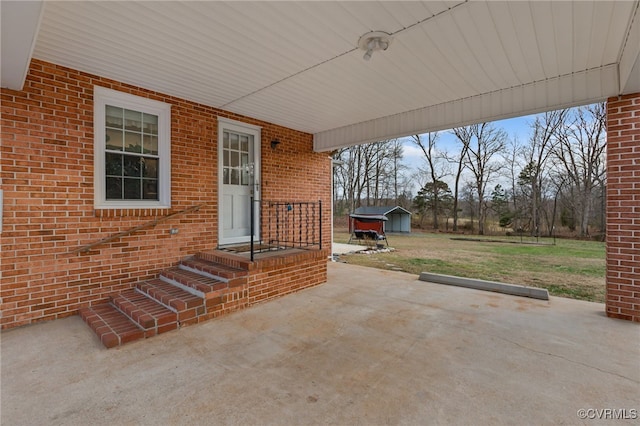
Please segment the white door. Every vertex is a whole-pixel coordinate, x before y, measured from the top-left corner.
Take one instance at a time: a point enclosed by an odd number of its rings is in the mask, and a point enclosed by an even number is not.
[[[220,238],[219,245],[225,245],[246,242],[250,241],[251,229],[251,195],[258,201],[259,153],[260,135],[259,128],[230,120],[224,120],[219,118],[219,177],[220,185],[219,226]],[[258,203],[254,202],[254,238],[258,240],[259,220],[259,208]]]

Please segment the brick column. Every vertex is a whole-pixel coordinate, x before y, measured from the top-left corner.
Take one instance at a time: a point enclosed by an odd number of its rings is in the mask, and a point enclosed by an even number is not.
[[[609,98],[607,104],[607,202],[606,275],[606,315],[611,317],[640,322],[640,92],[631,95]]]

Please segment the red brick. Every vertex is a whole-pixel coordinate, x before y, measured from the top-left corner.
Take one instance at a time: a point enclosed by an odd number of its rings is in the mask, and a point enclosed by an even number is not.
[[[637,148],[640,131],[640,93],[609,99],[607,103],[607,122],[608,136],[607,159],[608,178],[607,183],[607,264],[606,287],[606,314],[611,317],[640,322],[640,278],[637,272],[640,268],[640,258],[636,255],[640,246],[640,235],[636,231],[638,222],[636,207],[639,201],[636,197],[640,174],[640,152]]]
[[[79,306],[98,303],[111,293],[133,287],[140,280],[152,278],[185,257],[216,248],[218,243],[217,186],[217,116],[223,116],[262,127],[262,183],[263,199],[302,201],[323,200],[324,245],[330,245],[331,164],[326,153],[313,153],[313,135],[296,131],[170,96],[152,92],[100,77],[35,59],[31,64],[23,91],[0,89],[2,142],[2,185],[6,199],[14,200],[4,205],[5,220],[0,269],[3,279],[0,297],[16,296],[15,289],[26,288],[25,294],[42,291],[42,284],[57,286],[56,296],[67,295],[72,302],[66,305],[47,306],[54,300],[34,300],[33,304],[8,310],[3,307],[2,329],[76,313]],[[160,210],[146,209],[121,209],[95,210],[93,203],[93,85],[97,85],[172,104],[172,208]],[[135,234],[95,248],[88,253],[74,254],[69,251],[83,245],[148,222],[154,218],[201,204],[200,210],[182,215]],[[275,137],[282,142],[275,151],[271,149],[270,142]],[[33,263],[33,255],[46,255],[48,259]],[[180,233],[170,237],[168,230],[178,226]],[[44,279],[46,271],[56,271],[56,275]]]

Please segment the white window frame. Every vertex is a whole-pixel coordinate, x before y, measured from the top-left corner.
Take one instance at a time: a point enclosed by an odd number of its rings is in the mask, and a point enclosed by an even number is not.
[[[94,208],[99,209],[130,208],[134,209],[139,208],[159,209],[171,207],[171,105],[166,103],[137,96],[109,89],[99,86],[94,86]],[[158,151],[159,163],[158,190],[159,200],[106,200],[105,160],[106,142],[105,109],[107,105],[115,106],[158,116]]]

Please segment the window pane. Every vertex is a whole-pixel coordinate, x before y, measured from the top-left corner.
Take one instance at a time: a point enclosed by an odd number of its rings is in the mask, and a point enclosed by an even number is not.
[[[107,128],[106,131],[106,146],[105,144],[107,150],[116,150],[123,151],[123,137],[122,130],[113,129]]]
[[[143,114],[143,132],[147,134],[158,135],[158,116],[149,114]]]
[[[223,156],[223,165],[227,167],[230,166],[230,153],[229,151],[225,149],[222,154]]]
[[[106,200],[122,200],[122,178],[106,177]]]
[[[249,157],[248,154],[243,153],[242,155],[241,153],[241,164],[239,164],[243,167],[248,166],[249,161],[248,160]]]
[[[225,131],[223,134],[223,147],[227,149],[229,148],[229,133]]]
[[[228,168],[226,167],[224,168],[223,169],[223,184],[229,184],[230,180],[230,173]]]
[[[142,113],[140,112],[129,110],[125,110],[124,115],[124,124],[125,130],[135,131],[140,132],[142,129]]]
[[[123,164],[124,176],[137,177],[141,177],[141,158],[136,156],[127,156],[125,155],[123,159]]]
[[[142,176],[146,178],[151,178],[158,179],[158,160],[149,158],[142,158],[141,163],[142,161]]]
[[[143,141],[143,153],[147,154],[158,155],[158,137],[156,136],[151,136],[145,135]]]
[[[143,179],[143,199],[148,200],[158,200],[157,179]]]
[[[124,199],[135,200],[141,200],[141,186],[142,180],[133,178],[124,178]]]
[[[237,169],[230,169],[231,173],[231,175],[230,184],[235,185],[239,185],[240,181],[239,180],[239,170]]]
[[[118,154],[106,153],[105,158],[105,172],[107,176],[122,176],[122,155]]]
[[[234,150],[239,150],[239,138],[238,134],[236,134],[232,133],[231,135],[230,133],[230,148]]]
[[[140,133],[136,133],[125,131],[125,151],[129,152],[142,153],[142,136]]]
[[[240,160],[239,153],[235,151],[231,151],[230,154],[230,166],[233,167],[239,167],[240,165]]]
[[[249,140],[248,136],[243,135],[240,140],[241,142],[240,146],[240,150],[244,152],[248,152],[249,148],[248,147],[248,140]]]
[[[243,167],[241,171],[241,184],[247,186],[250,184],[250,180],[249,169],[245,167]]]
[[[107,127],[120,128],[120,130],[123,126],[123,109],[114,106],[106,105],[106,110],[105,123]]]

